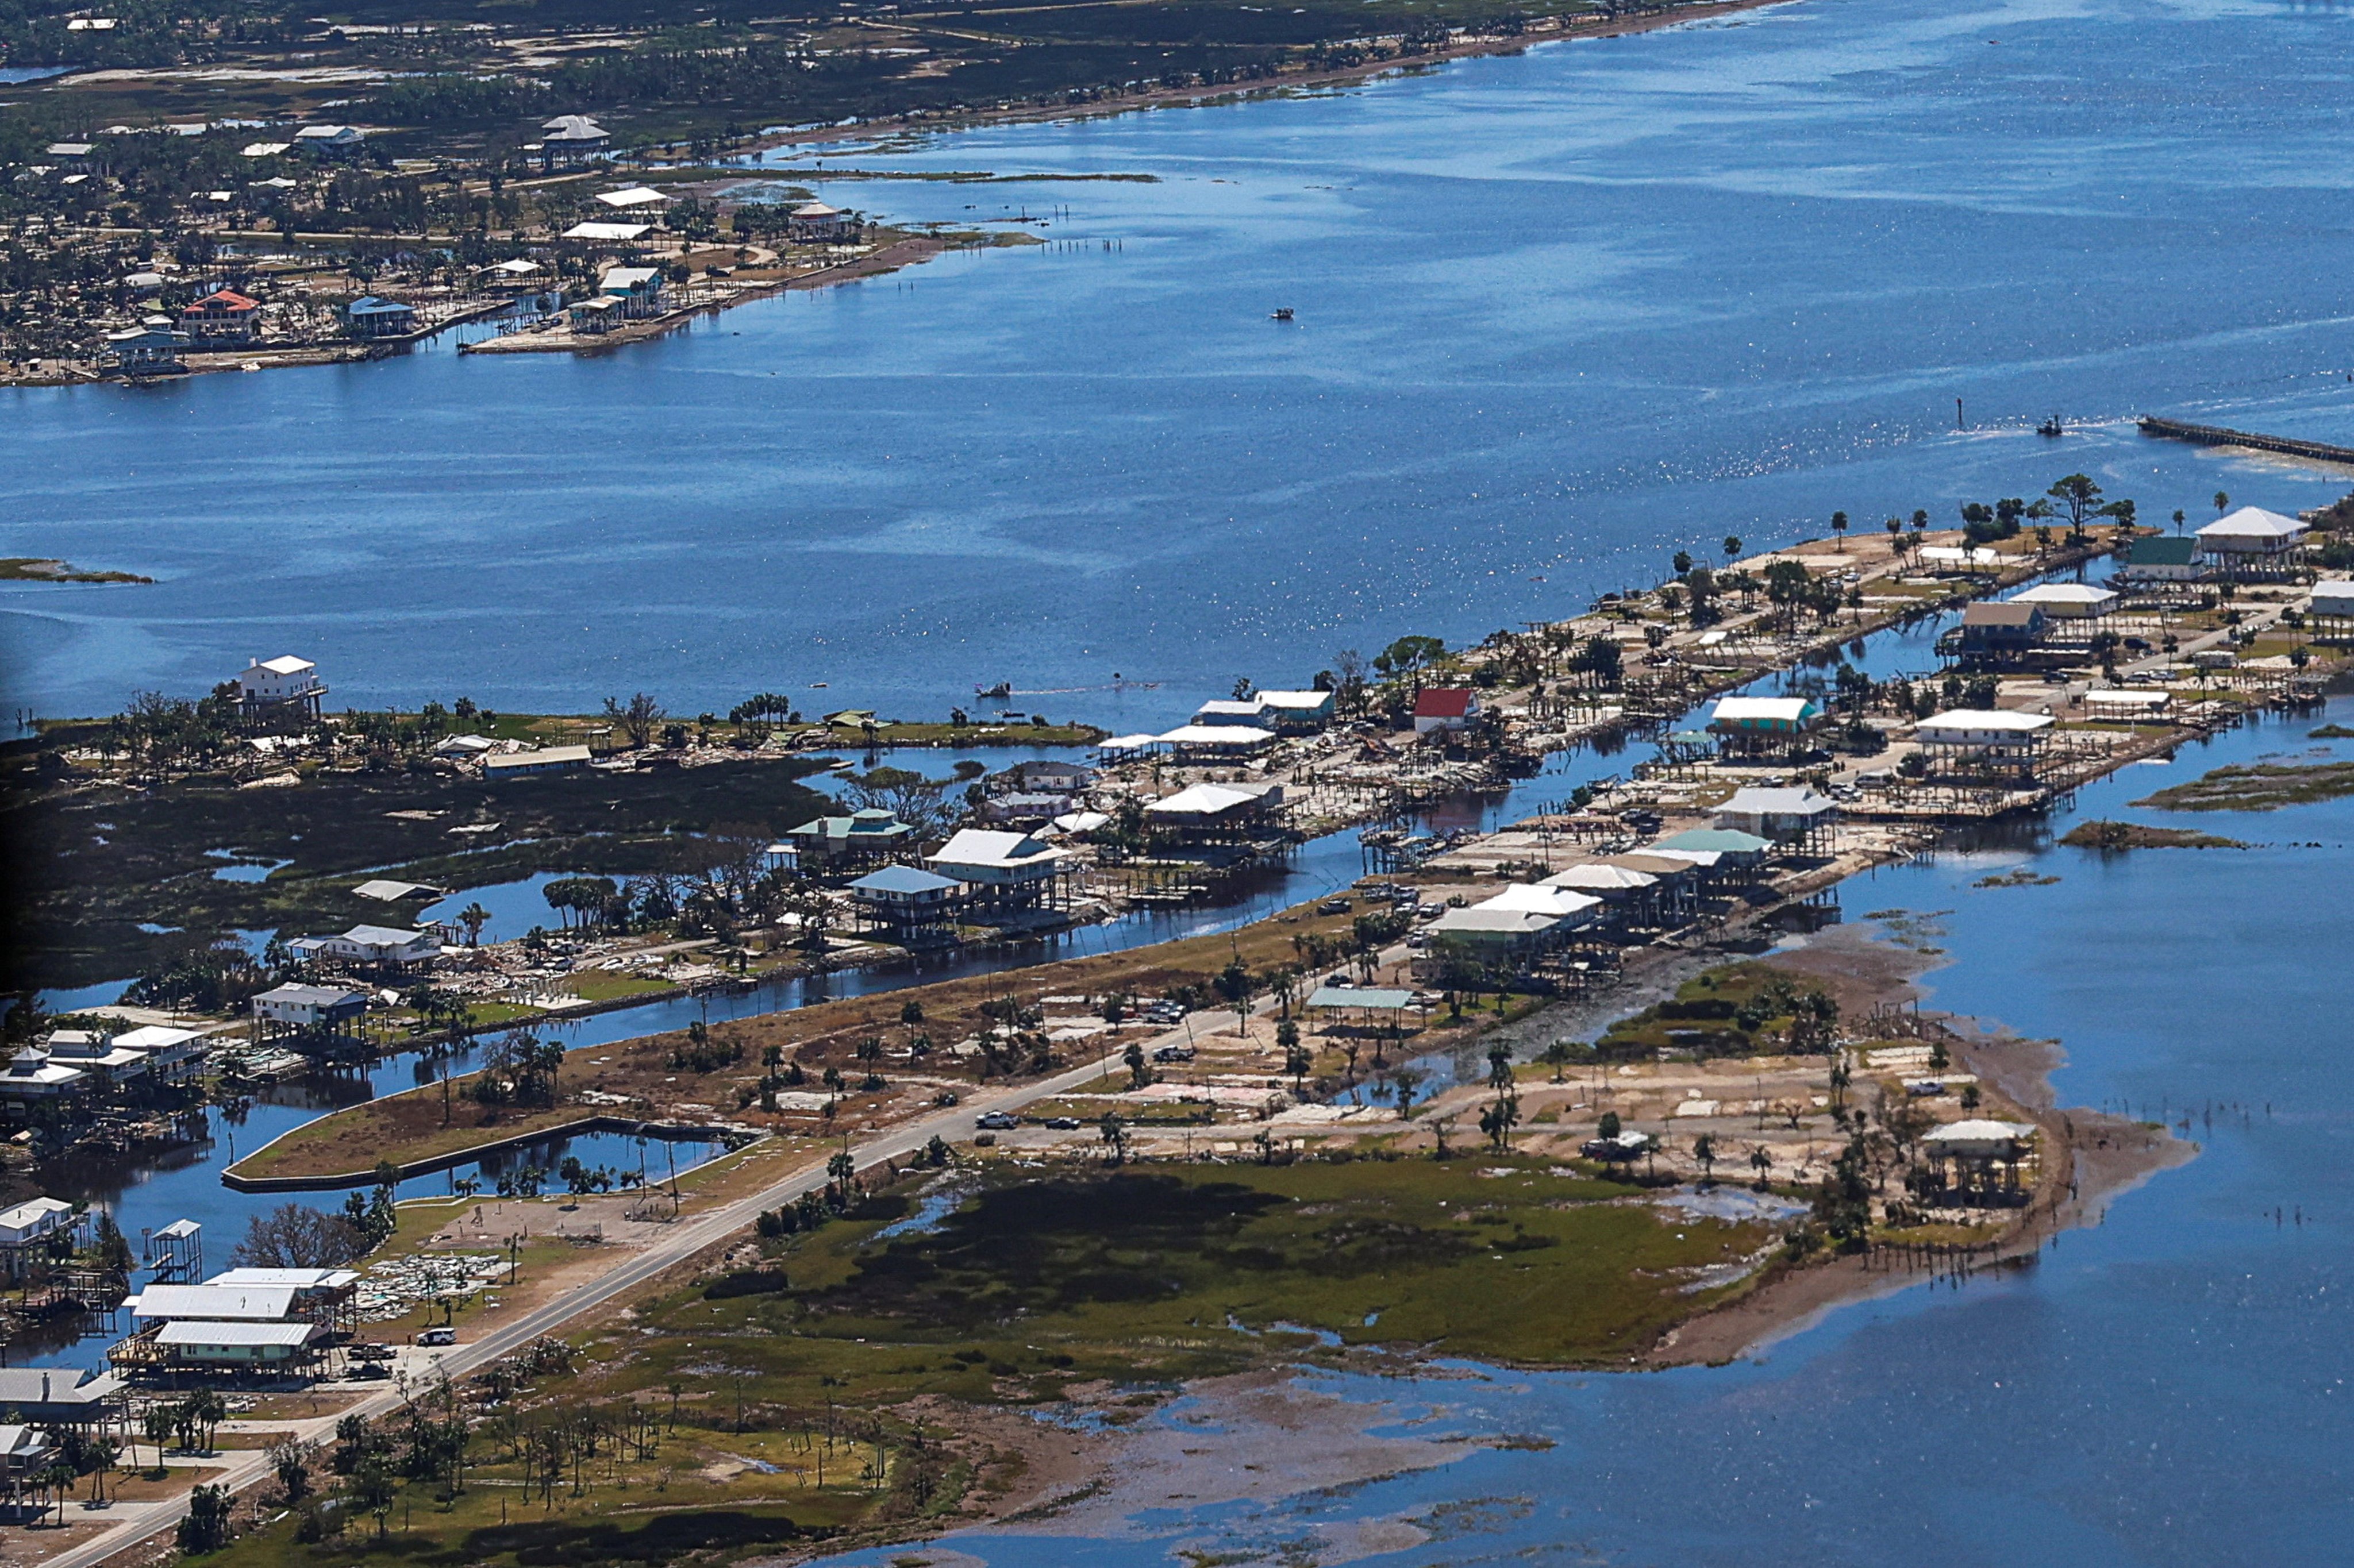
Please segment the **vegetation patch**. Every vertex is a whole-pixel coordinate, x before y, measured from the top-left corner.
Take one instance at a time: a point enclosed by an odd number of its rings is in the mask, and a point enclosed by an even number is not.
[[[2164,828],[2115,821],[2098,820],[2079,823],[2060,840],[2062,844],[2107,852],[2153,848],[2242,849],[2250,847],[2242,841],[2190,830]]]
[[[154,579],[143,576],[118,571],[90,571],[75,568],[61,559],[36,557],[0,557],[0,581],[26,581],[68,583],[152,583]]]
[[[2174,786],[2134,803],[2135,807],[2183,811],[2220,810],[2261,811],[2330,800],[2354,793],[2354,763],[2334,762],[2305,765],[2262,764],[2221,767],[2189,783]]]
[[[1763,962],[1740,962],[1715,968],[1680,987],[1675,996],[1613,1024],[1596,1045],[1596,1054],[1606,1060],[1628,1060],[1667,1052],[1702,1056],[1750,1055],[1768,1051],[1803,1053],[1828,1051],[1839,1015],[1838,1002],[1826,991]]]

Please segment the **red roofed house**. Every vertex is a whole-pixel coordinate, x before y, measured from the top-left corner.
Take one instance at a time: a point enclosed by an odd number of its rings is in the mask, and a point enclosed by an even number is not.
[[[1476,694],[1469,688],[1449,688],[1431,687],[1417,694],[1414,712],[1414,723],[1417,736],[1440,731],[1457,731],[1469,727],[1479,716],[1479,710]]]
[[[198,344],[249,344],[258,336],[261,307],[259,302],[225,287],[183,309],[182,326]]]

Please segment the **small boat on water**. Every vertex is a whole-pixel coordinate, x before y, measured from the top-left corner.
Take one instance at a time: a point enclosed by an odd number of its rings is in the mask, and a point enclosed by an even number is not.
[[[2037,434],[2046,438],[2059,438],[2064,435],[2064,428],[2059,416],[2055,414],[2048,417],[2037,426]]]
[[[1010,697],[1012,691],[1009,681],[1002,680],[994,684],[986,686],[975,683],[974,692],[978,697],[1002,700]]]
[[[1293,309],[1289,307],[1282,307],[1275,310],[1271,315],[1271,319],[1278,322],[1292,322],[1295,318],[1295,313]]]

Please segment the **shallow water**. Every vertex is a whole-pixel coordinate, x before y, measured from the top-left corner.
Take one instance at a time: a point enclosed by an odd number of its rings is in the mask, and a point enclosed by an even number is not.
[[[934,715],[1002,677],[1028,708],[1130,728],[1168,723],[1243,674],[1287,683],[1411,630],[1471,638],[1659,575],[1670,554],[1823,533],[1834,507],[1874,535],[1883,516],[2036,491],[2081,468],[2156,515],[2204,516],[2216,489],[2285,510],[2334,499],[2345,481],[2140,439],[2120,421],[2147,409],[2324,438],[2354,436],[2354,278],[2341,263],[2353,213],[2341,8],[2258,3],[2035,0],[1967,5],[1808,1],[1680,31],[1540,49],[1336,93],[918,141],[899,167],[1153,174],[1159,184],[840,182],[827,196],[900,217],[969,220],[1068,207],[1043,237],[1077,246],[956,254],[895,277],[746,306],[659,343],[595,358],[457,356],[444,345],[383,364],[195,379],[175,387],[0,392],[0,441],[12,492],[0,549],[155,575],[154,588],[10,585],[0,591],[1,700],[50,713],[113,711],[139,687],[201,692],[259,652],[315,655],[339,703],[453,700],[564,712],[642,688],[687,713],[827,681],[825,702]],[[2056,443],[2031,432],[2052,410],[2088,428]],[[1168,684],[1114,694],[1113,673]]]

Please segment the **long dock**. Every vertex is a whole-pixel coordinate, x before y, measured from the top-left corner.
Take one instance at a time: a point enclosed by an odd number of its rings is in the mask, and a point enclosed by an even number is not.
[[[2230,445],[2281,453],[2286,455],[2354,466],[2354,448],[2285,437],[2267,435],[2145,416],[2137,421],[2143,435],[2207,445]]]

